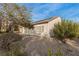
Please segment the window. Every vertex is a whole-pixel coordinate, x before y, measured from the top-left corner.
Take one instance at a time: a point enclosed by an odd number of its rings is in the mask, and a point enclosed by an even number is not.
[[[40,26],[36,27],[35,31],[40,34],[44,31],[44,26]]]

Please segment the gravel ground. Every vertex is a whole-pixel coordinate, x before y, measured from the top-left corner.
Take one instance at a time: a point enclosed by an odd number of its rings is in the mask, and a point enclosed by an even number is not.
[[[65,44],[61,42],[58,40],[51,38],[47,38],[45,37],[41,38],[38,36],[24,36],[23,40],[24,40],[25,45],[26,44],[25,50],[27,54],[27,55],[32,56],[47,56],[48,54],[48,49],[50,48],[52,52],[52,53],[56,53],[57,51],[57,49],[61,48],[61,52],[62,52],[64,56],[79,56],[79,49],[75,48],[78,47],[78,46],[79,45],[79,44],[79,43],[78,43],[78,45],[77,44],[77,43],[73,44],[73,41],[72,40],[69,45],[69,43]],[[79,42],[77,39],[76,41],[75,39],[74,43],[75,42],[77,42],[75,41]],[[75,46],[74,48],[73,46],[74,46]],[[68,42],[69,42],[69,41],[68,40]],[[76,45],[75,47],[76,44],[77,46]]]
[[[65,56],[79,56],[79,39],[71,40],[69,40],[65,43],[67,44],[60,42],[62,41],[60,41],[56,39],[46,37],[42,37],[33,35],[20,35],[13,33],[14,34],[10,33],[6,33],[2,35],[0,35],[0,45],[1,47],[2,40],[8,40],[8,42],[15,42],[17,39],[17,42],[19,38],[19,40],[22,39],[23,40],[23,44],[25,44],[25,48],[23,48],[25,52],[24,56],[25,55],[32,56],[48,56],[48,49],[51,49],[52,53],[55,54],[59,48],[60,50],[63,54]]]

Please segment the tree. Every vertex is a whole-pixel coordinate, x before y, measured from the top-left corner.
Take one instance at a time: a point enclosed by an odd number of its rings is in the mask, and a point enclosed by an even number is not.
[[[13,31],[13,28],[16,28],[14,27],[20,25],[28,28],[32,28],[33,27],[31,19],[30,14],[27,9],[23,6],[20,6],[16,4],[0,4],[2,7],[0,12],[2,17],[2,21],[5,17],[6,21],[5,19],[6,23],[7,21],[11,21],[7,23],[10,24],[6,27],[8,27],[7,30],[12,31]]]
[[[1,21],[0,26],[3,30],[5,28],[7,32],[9,31],[13,31],[13,28],[18,28],[18,25],[23,26],[28,28],[32,28],[32,24],[30,20],[30,16],[28,11],[24,9],[22,9],[24,8],[16,4],[0,4],[0,9],[1,7],[0,12],[0,23]],[[24,49],[25,45],[23,40],[22,39],[23,36],[20,35],[16,33],[10,32],[9,33],[5,33],[0,35],[0,55],[16,55],[14,56],[19,55],[26,55],[23,53],[25,53]],[[17,9],[16,7],[17,5]]]

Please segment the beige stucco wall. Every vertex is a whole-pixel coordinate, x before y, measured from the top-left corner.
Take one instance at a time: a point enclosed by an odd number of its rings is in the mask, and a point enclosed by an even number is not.
[[[48,23],[48,36],[50,32],[50,30],[52,30],[53,29],[55,24],[57,24],[61,22],[61,18],[59,17],[53,20]]]
[[[49,34],[51,29],[54,27],[54,24],[58,24],[56,23],[61,22],[61,18],[59,17],[55,18],[57,19],[52,20],[49,22],[44,24],[40,24],[34,25],[35,29],[36,32],[38,32],[38,29],[36,29],[38,26],[44,26],[44,30],[41,34],[41,36],[45,36],[46,35],[51,36]]]
[[[34,29],[37,35],[38,34],[39,34],[38,30],[40,29],[37,28],[43,26],[44,28],[43,32],[41,34],[45,31],[46,31],[47,27],[47,23],[43,24],[40,24],[34,25]]]
[[[55,19],[50,21],[50,22],[42,24],[38,24],[34,25],[34,29],[33,30],[27,29],[23,27],[20,27],[20,33],[24,34],[28,34],[28,33],[36,35],[46,36],[46,35],[50,36],[50,34],[49,34],[51,29],[54,27],[54,24],[58,24],[56,23],[61,22],[61,18],[59,17],[58,17]],[[42,26],[44,27],[42,32],[38,30],[40,29],[37,27],[42,27]]]

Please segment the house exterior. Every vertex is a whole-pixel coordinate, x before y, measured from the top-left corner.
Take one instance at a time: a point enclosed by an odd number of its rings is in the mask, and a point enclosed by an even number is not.
[[[51,17],[51,18],[39,21],[34,24],[34,29],[38,35],[44,36],[48,35],[46,36],[50,36],[50,31],[53,27],[54,29],[54,24],[56,24],[60,22],[61,22],[61,18],[59,17]]]
[[[22,34],[27,35],[35,35],[36,33],[34,29],[29,29],[25,27],[21,26],[19,26],[19,34],[24,35]]]
[[[34,28],[33,29],[29,29],[20,25],[18,25],[18,29],[19,28],[16,32],[14,29],[15,34],[16,33],[22,34],[33,35],[45,36],[47,36],[45,35],[50,36],[50,32],[53,27],[54,29],[54,24],[56,24],[60,22],[61,22],[61,18],[59,17],[51,17],[51,18],[38,21],[34,22],[33,24]],[[2,32],[6,32],[9,27],[9,26],[11,22],[12,21],[6,21],[6,19],[5,19],[1,21],[1,30]]]
[[[23,34],[29,34],[42,36],[47,36],[45,35],[50,36],[50,31],[53,27],[54,29],[54,24],[56,24],[60,22],[61,22],[61,18],[59,17],[51,17],[51,18],[43,20],[38,21],[33,24],[34,28],[35,29],[29,29],[22,27],[20,29],[20,33]]]

